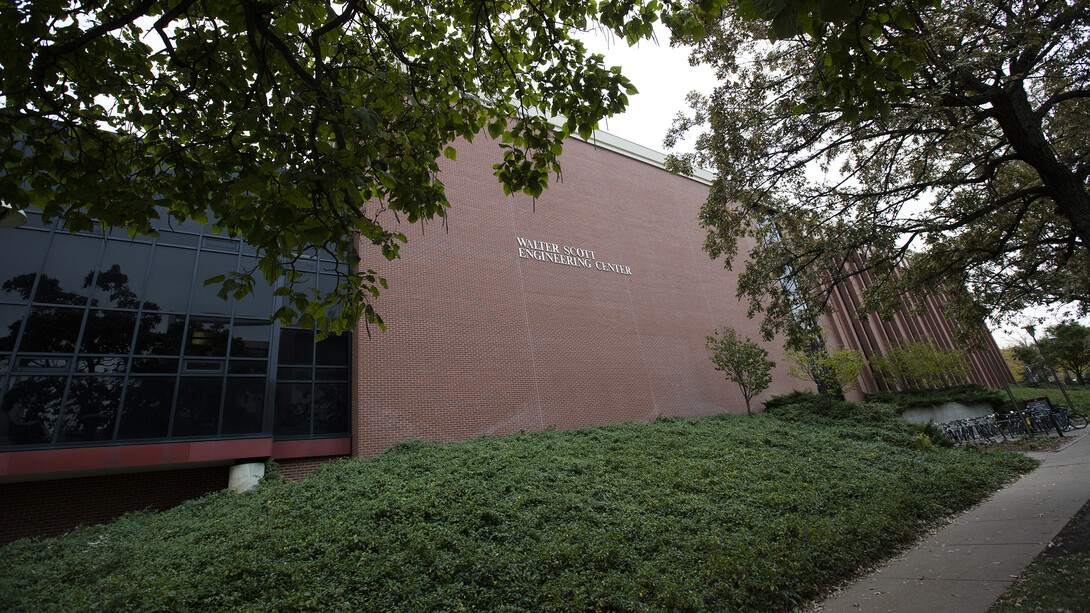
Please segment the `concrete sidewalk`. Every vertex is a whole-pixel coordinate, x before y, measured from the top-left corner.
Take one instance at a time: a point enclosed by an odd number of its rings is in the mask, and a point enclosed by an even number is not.
[[[824,612],[985,612],[1012,582],[1049,543],[1090,498],[1090,432],[1089,428],[1066,434],[1071,440],[1057,451],[1029,454],[1043,461],[1038,468],[965,513],[914,547],[814,608]]]

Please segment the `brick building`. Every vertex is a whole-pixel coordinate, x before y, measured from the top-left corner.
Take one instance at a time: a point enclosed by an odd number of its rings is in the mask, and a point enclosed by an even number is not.
[[[589,142],[569,140],[562,158],[564,173],[536,202],[525,196],[504,196],[491,171],[500,154],[495,143],[483,138],[458,146],[458,161],[444,163],[442,176],[452,208],[444,221],[403,228],[409,240],[397,262],[363,261],[389,279],[389,289],[376,301],[389,329],[315,341],[313,331],[268,324],[277,300],[268,286],[242,301],[220,301],[202,280],[246,264],[253,250],[195,224],[162,224],[159,238],[109,238],[44,226],[34,213],[24,228],[0,230],[0,501],[9,514],[0,531],[0,543],[20,536],[55,534],[83,521],[101,521],[135,508],[163,508],[226,486],[230,466],[274,459],[288,478],[301,478],[331,458],[374,455],[407,438],[446,441],[517,432],[652,419],[660,415],[695,416],[744,411],[744,399],[709,361],[704,338],[717,327],[730,325],[755,339],[760,336],[735,294],[736,275],[700,249],[705,235],[695,219],[707,193],[708,177],[682,178],[661,170],[662,155],[600,132]],[[778,364],[764,398],[807,386],[788,375],[781,342],[765,344]],[[317,258],[302,263],[317,288],[336,280],[338,263]]]

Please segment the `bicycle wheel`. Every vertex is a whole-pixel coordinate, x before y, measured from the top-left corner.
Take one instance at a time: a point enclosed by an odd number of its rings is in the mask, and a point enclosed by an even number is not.
[[[1068,420],[1072,428],[1078,429],[1082,429],[1087,427],[1090,422],[1085,416],[1075,413],[1068,413]]]

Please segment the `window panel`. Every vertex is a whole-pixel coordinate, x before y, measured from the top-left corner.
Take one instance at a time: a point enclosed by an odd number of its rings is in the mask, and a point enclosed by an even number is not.
[[[275,405],[274,436],[302,436],[309,435],[310,431],[311,397],[311,383],[277,383],[276,388]]]
[[[179,359],[161,358],[133,358],[132,372],[141,373],[176,373],[178,369]]]
[[[217,294],[221,288],[221,284],[217,283],[205,286],[205,282],[210,278],[230,272],[234,272],[237,266],[238,256],[209,252],[201,252],[199,260],[192,305],[192,314],[230,314],[233,299],[222,300]]]
[[[347,381],[349,378],[349,370],[346,368],[330,368],[316,368],[314,376],[315,380],[338,381]]]
[[[4,257],[4,273],[0,281],[0,301],[25,302],[29,300],[35,279],[50,236],[48,232],[40,232],[20,230],[4,230],[4,248],[6,253],[17,254],[17,257]]]
[[[266,360],[246,360],[234,359],[229,362],[228,368],[228,372],[234,374],[264,374],[267,372],[268,364]]]
[[[165,314],[154,312],[146,312],[141,316],[139,328],[137,333],[136,354],[141,355],[179,355],[181,351],[185,321],[185,315]]]
[[[26,329],[20,348],[21,352],[37,352],[70,353],[74,351],[77,338],[84,314],[84,309],[59,307],[39,306],[32,308],[27,318]]]
[[[61,376],[20,376],[11,378],[8,390],[3,399],[3,413],[0,417],[0,444],[5,445],[51,444],[54,429],[58,420],[66,378]]]
[[[125,241],[110,241],[107,245],[95,284],[95,292],[92,303],[104,306],[131,309],[139,309],[140,299],[151,251],[150,245],[132,243]]]
[[[228,435],[253,434],[262,432],[265,392],[265,379],[250,377],[229,377],[227,383],[226,397],[225,398],[221,434]]]
[[[217,317],[203,317],[191,316],[186,339],[185,356],[200,356],[223,357],[227,355],[228,337],[229,332],[228,319]]]
[[[23,320],[26,310],[26,306],[4,305],[0,305],[0,351],[13,351],[15,343],[22,325]]]
[[[76,359],[76,371],[90,373],[124,373],[126,369],[128,357],[109,357],[87,356],[81,356]]]
[[[160,246],[156,246],[144,299],[146,309],[161,311],[186,312],[188,308],[192,279],[197,252],[191,250]]]
[[[175,232],[168,230],[159,230],[158,244],[166,244],[190,247],[195,247],[199,244],[200,237],[196,235]]]
[[[347,383],[317,383],[314,387],[314,420],[313,431],[314,435],[324,435],[346,433],[350,431],[349,417],[350,413],[349,388]]]
[[[310,367],[282,367],[277,368],[277,381],[310,381],[314,370]]]
[[[231,329],[231,341],[230,356],[235,357],[243,357],[264,358],[268,357],[270,340],[271,324],[267,321],[240,319],[236,317]]]
[[[345,334],[335,336],[330,336],[316,343],[316,362],[319,365],[330,366],[347,366],[349,363],[350,345],[349,340],[351,335]]]
[[[261,272],[257,267],[256,259],[248,257],[242,257],[241,270],[253,271],[254,279],[253,293],[236,302],[235,315],[267,320],[271,317],[274,302],[273,289],[264,279]]]
[[[283,328],[280,333],[279,356],[279,364],[309,365],[313,363],[314,336],[312,331],[289,328]]]
[[[56,233],[53,238],[41,277],[38,281],[34,299],[37,302],[71,305],[85,305],[89,296],[94,273],[103,244],[103,239]]]
[[[124,407],[118,432],[118,439],[150,439],[165,438],[167,434],[176,379],[172,376],[144,376],[142,377],[129,377],[124,403]]]
[[[89,313],[85,330],[80,345],[80,353],[109,354],[116,355],[129,354],[137,317],[136,313],[123,311],[110,311],[91,309]]]
[[[223,382],[223,377],[182,377],[179,382],[179,388],[171,436],[178,437],[213,436],[217,433]]]
[[[123,376],[74,376],[67,394],[58,442],[74,442],[112,440],[115,423],[121,402]]]

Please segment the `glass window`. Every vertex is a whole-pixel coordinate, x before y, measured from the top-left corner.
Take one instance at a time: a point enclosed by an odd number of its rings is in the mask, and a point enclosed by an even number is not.
[[[141,373],[176,373],[178,369],[179,359],[161,358],[134,358],[132,368],[132,372]]]
[[[49,233],[19,230],[4,230],[4,252],[16,255],[14,257],[3,257],[4,271],[0,283],[0,301],[24,302],[29,300],[33,286],[49,237]]]
[[[274,300],[272,286],[267,283],[258,268],[256,259],[243,256],[241,266],[243,271],[253,271],[254,279],[254,286],[253,293],[236,302],[235,311],[236,316],[250,317],[267,320],[271,317]]]
[[[199,260],[192,305],[192,313],[229,314],[234,301],[229,296],[227,300],[222,299],[217,295],[221,288],[221,283],[216,283],[206,286],[204,282],[213,277],[235,271],[239,256],[208,252],[201,252]]]
[[[94,309],[89,311],[88,319],[80,345],[80,353],[127,355],[130,351],[132,338],[137,318],[136,313],[121,311],[109,311]]]
[[[112,439],[116,419],[120,408],[123,377],[117,376],[75,376],[72,380],[68,393],[57,442],[96,441]]]
[[[311,383],[278,383],[276,386],[274,436],[305,436],[310,434]]]
[[[74,308],[37,306],[31,309],[27,320],[25,333],[19,351],[32,352],[72,353],[74,349],[85,309]]]
[[[202,374],[215,373],[222,373],[224,369],[224,360],[219,360],[188,359],[183,362],[183,373],[198,373]]]
[[[145,309],[179,312],[186,312],[188,308],[194,266],[197,252],[191,250],[160,246],[156,246],[154,253],[145,296]]]
[[[13,351],[16,340],[27,308],[23,306],[5,305],[0,305],[0,351],[4,351],[8,352]]]
[[[267,321],[240,319],[236,317],[231,330],[231,341],[230,356],[235,357],[244,357],[263,358],[268,357],[269,351],[271,324]]]
[[[228,372],[232,374],[265,374],[267,371],[267,361],[263,360],[248,360],[232,359],[229,363],[228,368]]]
[[[166,438],[176,379],[174,376],[143,376],[141,377],[129,377],[124,403],[124,407],[118,433],[118,439],[147,439]]]
[[[312,377],[313,369],[310,367],[284,367],[282,366],[277,369],[277,381],[284,381],[292,380],[296,381],[309,381]]]
[[[95,284],[95,293],[92,304],[130,309],[139,309],[139,299],[143,287],[151,249],[148,245],[130,243],[126,241],[110,241],[107,245]]]
[[[21,376],[11,378],[9,388],[4,398],[0,420],[0,444],[13,445],[46,444],[51,443],[54,429],[59,415],[64,388],[67,378],[58,376]]]
[[[203,239],[203,247],[206,249],[210,249],[234,253],[239,251],[239,241],[232,240],[228,238],[217,238],[209,236],[205,236]]]
[[[217,432],[223,383],[223,377],[182,377],[179,382],[177,402],[171,434],[172,437],[214,436]]]
[[[158,241],[159,244],[167,244],[191,247],[196,247],[200,239],[199,236],[190,234],[174,232],[169,230],[160,230]]]
[[[312,331],[289,328],[283,328],[280,333],[279,356],[279,364],[309,365],[313,363],[314,336]]]
[[[347,383],[317,383],[314,387],[314,416],[313,435],[325,435],[345,433],[350,432],[349,415],[349,388]]]
[[[350,344],[350,336],[346,334],[335,336],[330,336],[316,343],[316,364],[326,366],[346,366],[349,364]]]
[[[227,355],[228,337],[229,330],[228,319],[217,317],[200,317],[194,316],[190,318],[184,354],[190,356],[207,356],[222,357]]]
[[[56,233],[53,238],[42,274],[39,280],[34,300],[38,302],[71,305],[85,305],[90,292],[94,274],[104,240],[97,238]]]
[[[76,371],[90,373],[124,373],[126,369],[128,358],[124,357],[79,356],[76,360]]]
[[[184,315],[164,314],[152,311],[143,313],[137,334],[136,355],[179,355],[181,350],[185,320]]]
[[[347,381],[349,378],[349,370],[346,368],[330,368],[319,368],[315,369],[314,380],[338,381]]]
[[[223,421],[221,433],[225,435],[234,435],[258,433],[262,432],[265,392],[265,379],[250,377],[228,377],[227,386],[223,415]]]

